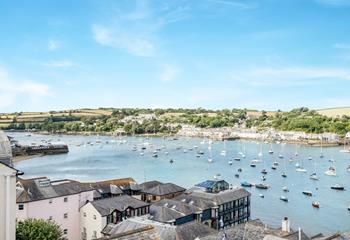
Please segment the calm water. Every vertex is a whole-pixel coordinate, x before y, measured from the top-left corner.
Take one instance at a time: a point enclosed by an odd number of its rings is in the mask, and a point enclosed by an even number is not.
[[[251,141],[228,141],[224,147],[224,142],[212,142],[212,163],[208,163],[209,152],[207,143],[201,144],[202,139],[180,139],[176,141],[169,141],[162,138],[151,138],[146,141],[154,144],[153,148],[147,147],[143,156],[140,155],[140,144],[146,139],[139,137],[129,137],[124,144],[111,143],[112,137],[82,136],[52,136],[34,135],[28,137],[21,133],[9,133],[21,142],[38,142],[42,139],[60,140],[68,143],[71,151],[67,154],[40,157],[17,163],[16,167],[25,173],[24,177],[48,176],[52,179],[68,178],[83,181],[93,181],[116,178],[132,177],[139,182],[151,180],[159,180],[165,182],[173,182],[186,188],[207,179],[213,179],[214,175],[221,174],[221,178],[237,186],[243,181],[260,183],[262,174],[259,172],[265,167],[268,171],[266,183],[272,186],[269,190],[248,189],[252,194],[252,218],[260,218],[267,224],[279,227],[283,217],[288,216],[293,228],[302,227],[308,234],[315,234],[319,232],[327,233],[350,230],[350,211],[346,210],[350,203],[350,173],[345,169],[350,163],[350,154],[340,152],[340,147],[323,148],[324,158],[319,158],[321,149],[316,147],[298,147],[294,145],[273,144],[274,155],[268,154],[270,144],[259,143]],[[327,176],[323,174],[331,164],[328,159],[336,159],[337,177]],[[195,150],[184,153],[183,149],[177,150],[180,145],[186,149],[196,146],[206,154],[197,159]],[[262,149],[264,161],[253,168],[249,166],[251,160],[258,156],[260,149]],[[239,162],[233,161],[232,167],[228,164],[228,160],[233,160],[245,147],[246,157]],[[316,161],[316,171],[320,177],[320,181],[311,181],[308,176],[315,170],[314,161]],[[342,184],[347,190],[339,192],[329,189],[336,183]],[[302,173],[295,171],[297,162],[304,165],[308,172]],[[163,145],[166,147],[159,152],[159,158],[153,158],[152,153],[154,149]],[[91,146],[77,145],[90,141],[95,143],[97,139],[105,144],[95,144]],[[302,194],[303,189],[313,191],[313,197],[307,197]],[[311,205],[312,201],[320,201],[321,209],[314,209]],[[288,204],[278,199],[282,194],[289,198]],[[279,165],[276,171],[270,169],[274,161],[278,161]],[[234,177],[239,167],[243,169],[239,179]],[[287,193],[282,191],[283,186],[287,186],[291,192]],[[225,157],[219,153],[226,147],[227,153]],[[280,177],[283,170],[288,174],[287,178]],[[138,144],[138,151],[132,151],[134,144]],[[297,158],[294,155],[296,148],[299,154]],[[278,159],[279,154],[283,155],[285,159]],[[260,193],[264,194],[265,198],[259,198]],[[170,158],[174,160],[173,164],[169,163]],[[309,154],[314,160],[308,160]],[[293,163],[288,160],[293,156]],[[105,145],[106,140],[111,142]],[[168,156],[164,152],[169,152]]]

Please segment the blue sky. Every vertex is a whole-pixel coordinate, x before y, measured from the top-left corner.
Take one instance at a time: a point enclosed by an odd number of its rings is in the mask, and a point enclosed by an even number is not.
[[[51,0],[23,1],[2,0],[0,6],[0,112],[57,110],[70,108],[93,107],[182,107],[195,108],[200,107],[216,109],[225,108],[247,108],[271,110],[281,109],[286,110],[302,106],[316,108],[350,106],[350,0],[183,0],[174,1],[156,0],[120,0],[116,1],[88,0]]]

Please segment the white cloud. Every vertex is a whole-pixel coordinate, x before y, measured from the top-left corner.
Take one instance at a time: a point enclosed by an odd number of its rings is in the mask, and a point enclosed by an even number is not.
[[[309,67],[290,67],[274,68],[269,67],[265,68],[256,68],[237,71],[232,73],[232,78],[239,81],[245,82],[251,85],[259,86],[280,85],[303,85],[312,84],[316,81],[319,83],[320,80],[350,80],[350,70],[339,68],[331,68]]]
[[[334,44],[334,46],[335,48],[344,49],[350,50],[350,44],[342,43],[338,43]]]
[[[185,6],[180,6],[177,4],[162,1],[156,3],[152,1],[137,1],[135,7],[130,11],[119,9],[113,13],[115,16],[111,22],[95,24],[92,25],[92,34],[94,39],[97,43],[123,51],[136,56],[147,57],[153,57],[157,55],[160,45],[159,36],[159,32],[164,26],[184,19],[188,17],[189,8]],[[115,12],[119,13],[116,16]]]
[[[163,68],[161,73],[160,76],[160,80],[163,82],[169,82],[174,80],[177,76],[180,71],[181,70],[177,67],[169,64],[163,64],[162,67]]]
[[[257,7],[258,5],[257,3],[253,2],[242,1],[236,0],[206,0],[209,2],[217,4],[222,4],[228,6],[235,7],[241,9],[252,9]]]
[[[344,6],[350,6],[350,0],[314,0],[317,2],[321,4],[332,6],[339,6],[337,7]]]
[[[35,82],[31,81],[20,81],[11,77],[8,72],[4,69],[0,67],[0,108],[9,107],[15,104],[17,98],[21,96],[28,96],[32,102],[36,102],[39,98],[50,95],[50,89],[48,85]]]
[[[149,37],[140,35],[136,33],[129,32],[117,27],[113,28],[95,24],[92,28],[93,34],[94,39],[100,44],[126,51],[126,52],[137,56],[148,57],[153,56],[155,48],[152,41]]]
[[[60,44],[59,43],[59,42],[52,39],[49,39],[48,44],[47,46],[49,51],[54,51],[58,49]]]
[[[67,68],[76,66],[76,64],[69,60],[53,60],[55,61],[51,61],[44,63],[43,62],[43,66],[51,67],[62,68]]]

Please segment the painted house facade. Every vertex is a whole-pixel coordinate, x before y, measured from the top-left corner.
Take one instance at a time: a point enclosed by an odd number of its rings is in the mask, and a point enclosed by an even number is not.
[[[145,215],[149,214],[149,204],[128,195],[123,195],[115,197],[102,199],[90,202],[86,204],[81,208],[80,213],[81,222],[80,229],[83,240],[89,240],[98,238],[102,236],[101,231],[109,224],[117,224],[123,221],[128,218],[132,217]]]
[[[16,214],[17,222],[20,221],[31,218],[48,220],[56,222],[62,229],[65,237],[69,240],[81,239],[81,234],[79,229],[80,221],[80,207],[90,201],[93,201],[93,189],[75,181],[69,180],[50,181],[50,179],[43,177],[44,178],[24,179],[18,179],[16,188],[17,192],[17,205]]]

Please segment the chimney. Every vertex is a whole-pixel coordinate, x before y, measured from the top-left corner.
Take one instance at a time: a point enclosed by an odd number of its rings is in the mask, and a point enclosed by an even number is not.
[[[285,217],[282,221],[282,231],[287,232],[289,233],[290,231],[290,221],[289,223],[288,217]]]

